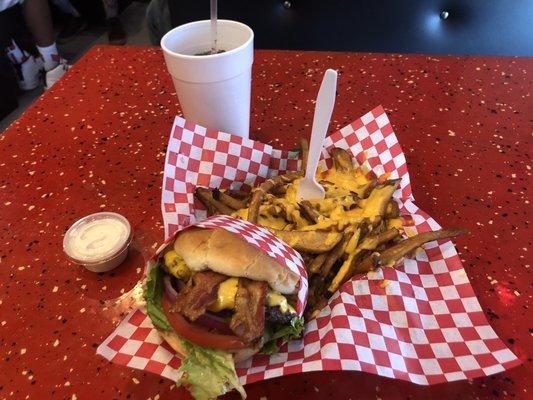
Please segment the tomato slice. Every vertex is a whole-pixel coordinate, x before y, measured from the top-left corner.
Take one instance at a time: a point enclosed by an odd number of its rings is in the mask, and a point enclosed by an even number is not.
[[[178,335],[200,346],[210,348],[226,350],[241,349],[249,347],[248,345],[235,335],[227,335],[210,332],[200,325],[189,321],[179,313],[173,313],[169,311],[170,303],[163,295],[162,304],[164,313],[170,324]]]

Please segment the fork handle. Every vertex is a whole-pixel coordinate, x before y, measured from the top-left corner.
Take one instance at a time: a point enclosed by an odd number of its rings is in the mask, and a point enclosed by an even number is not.
[[[332,69],[328,69],[325,73],[317,96],[311,134],[306,172],[306,177],[314,180],[320,155],[323,148],[335,101],[336,88],[337,82],[337,72]]]

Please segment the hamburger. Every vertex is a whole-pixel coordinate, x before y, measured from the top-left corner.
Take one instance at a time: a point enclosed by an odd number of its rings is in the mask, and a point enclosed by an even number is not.
[[[270,354],[275,353],[281,343],[301,336],[304,321],[295,310],[296,297],[299,287],[300,276],[238,236],[222,228],[210,229],[192,227],[179,233],[174,241],[167,246],[150,270],[144,292],[148,314],[156,328],[182,361],[180,369],[182,373],[177,385],[185,385],[196,399],[212,399],[234,388],[245,398],[245,393],[237,378],[234,363],[244,360],[259,352]]]

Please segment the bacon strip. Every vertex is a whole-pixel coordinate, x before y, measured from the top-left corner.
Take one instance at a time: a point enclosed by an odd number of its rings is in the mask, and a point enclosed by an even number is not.
[[[175,301],[169,310],[172,312],[177,312],[187,317],[191,321],[195,320],[205,313],[207,308],[216,301],[218,288],[220,283],[227,279],[227,276],[210,271],[205,271],[194,274],[183,289],[179,291]]]
[[[251,342],[256,339],[262,336],[264,331],[265,317],[265,304],[267,287],[267,283],[254,281],[244,278],[239,278],[239,285],[235,301],[235,310],[230,322],[230,327],[233,332],[242,339],[247,342]]]

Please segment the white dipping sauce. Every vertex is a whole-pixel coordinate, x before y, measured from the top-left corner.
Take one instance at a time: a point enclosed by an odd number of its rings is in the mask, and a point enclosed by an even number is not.
[[[88,260],[92,259],[99,260],[111,255],[119,249],[125,242],[129,234],[128,230],[124,223],[116,219],[110,218],[106,218],[92,221],[79,227],[74,234],[70,243],[70,250],[72,255],[76,258]]]
[[[74,261],[87,267],[91,266],[91,270],[98,271],[108,270],[116,264],[118,265],[125,258],[129,244],[131,240],[131,228],[129,223],[126,218],[118,214],[110,212],[102,212],[89,215],[75,222],[66,233],[64,238],[63,245],[64,250],[69,257]]]

